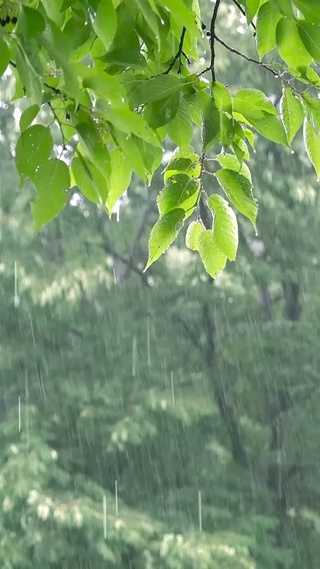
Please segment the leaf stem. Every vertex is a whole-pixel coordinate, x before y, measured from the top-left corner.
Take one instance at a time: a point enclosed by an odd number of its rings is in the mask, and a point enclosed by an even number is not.
[[[181,69],[182,65],[181,60],[181,55],[185,55],[183,51],[183,45],[186,32],[186,28],[184,27],[183,27],[180,39],[178,50],[168,68],[163,74],[169,74],[178,59],[179,59],[179,63],[178,74],[181,73]]]

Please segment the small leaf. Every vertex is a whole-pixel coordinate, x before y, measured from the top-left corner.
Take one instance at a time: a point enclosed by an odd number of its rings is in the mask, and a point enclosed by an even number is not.
[[[220,250],[217,244],[212,231],[210,230],[206,230],[201,233],[199,237],[199,251],[201,259],[204,265],[207,272],[212,278],[216,278],[219,272],[221,272],[225,267],[227,259],[226,255]]]
[[[2,77],[8,66],[10,61],[10,51],[5,41],[0,37],[0,76]]]
[[[216,160],[224,169],[228,169],[233,170],[241,174],[247,178],[251,182],[251,174],[249,169],[247,165],[243,162],[239,162],[237,158],[234,155],[225,153],[227,154],[221,154],[217,156]]]
[[[251,182],[244,176],[232,170],[225,169],[217,171],[216,176],[220,185],[221,186],[230,202],[234,205],[236,209],[249,219],[256,229],[256,219],[258,211],[258,207],[256,199],[253,196]]]
[[[175,239],[181,230],[182,228],[185,215],[185,211],[182,209],[174,209],[166,214],[157,221],[151,232],[148,245],[149,254],[147,264],[144,270],[145,271],[165,252]]]
[[[204,227],[203,227],[202,223],[198,222],[192,222],[189,226],[187,230],[186,237],[186,245],[189,249],[199,251],[199,240],[201,233],[205,231]]]
[[[32,177],[38,167],[47,162],[47,161],[51,154],[53,146],[53,142],[49,128],[41,125],[33,125],[22,132],[17,142],[16,149],[16,154],[15,158],[18,171],[23,176]]]
[[[70,179],[69,170],[67,166],[63,161],[53,158],[41,165],[31,178],[37,189],[37,200],[31,205],[34,222],[34,226],[36,231],[56,217],[60,212],[68,200],[68,191],[70,184]]]
[[[20,118],[19,125],[20,131],[22,132],[28,128],[35,118],[39,112],[40,108],[38,104],[34,104],[34,105],[29,106],[22,114]]]
[[[213,99],[209,98],[205,106],[203,113],[203,151],[207,150],[217,141],[219,137],[220,127],[220,113]]]
[[[304,114],[302,105],[299,99],[294,96],[291,88],[285,88],[281,99],[280,104],[281,117],[286,133],[289,145],[291,143],[294,137],[301,126],[303,122]]]
[[[304,124],[303,134],[306,151],[311,162],[312,163],[317,174],[317,179],[320,180],[320,138],[316,134],[308,120],[305,117]]]
[[[115,148],[110,153],[111,168],[110,181],[109,183],[110,187],[107,201],[110,213],[111,214],[115,204],[128,187],[130,183],[132,175],[132,170],[129,165],[124,156],[124,155],[119,149]]]
[[[209,207],[214,213],[213,232],[216,243],[221,251],[226,255],[229,260],[233,261],[235,260],[238,246],[238,225],[236,216],[234,212],[230,207],[227,201],[221,196],[216,194],[210,196],[208,203]]]
[[[89,0],[90,6],[91,4],[90,14],[92,25],[94,30],[101,41],[106,51],[108,51],[113,40],[117,29],[117,15],[112,0]]]

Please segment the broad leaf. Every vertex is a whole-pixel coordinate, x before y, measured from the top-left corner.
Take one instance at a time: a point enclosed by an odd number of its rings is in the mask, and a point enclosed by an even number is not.
[[[41,165],[31,178],[37,189],[37,200],[31,205],[34,222],[34,226],[36,231],[51,220],[58,215],[68,200],[68,190],[70,186],[70,178],[68,166],[63,161],[53,158]]]
[[[33,125],[22,132],[17,142],[15,160],[19,173],[23,176],[32,177],[38,167],[46,163],[51,154],[53,146],[53,141],[49,128],[41,125]]]
[[[258,207],[256,199],[253,197],[251,181],[244,176],[234,171],[234,170],[225,169],[217,171],[216,176],[218,181],[230,202],[235,206],[235,208],[249,219],[256,229],[256,219],[258,211]]]
[[[209,148],[219,139],[220,125],[220,113],[213,99],[209,98],[207,102],[204,109],[203,114],[203,150],[205,151]]]
[[[198,222],[192,222],[189,226],[187,230],[186,237],[186,245],[189,249],[199,251],[199,239],[201,234],[205,231],[204,227],[201,222],[196,221]]]
[[[298,26],[298,30],[302,41],[305,47],[314,60],[320,61],[320,24],[313,23],[315,22],[310,23],[302,21],[299,21]]]
[[[256,119],[250,118],[249,122],[255,129],[259,134],[272,141],[286,146],[288,145],[286,133],[282,124],[278,118],[272,115],[265,115],[265,117],[261,119]]]
[[[232,112],[232,99],[230,94],[226,86],[216,81],[212,83],[212,95],[216,105],[219,110],[228,112],[230,115]]]
[[[309,158],[314,167],[317,174],[317,179],[320,180],[320,139],[315,132],[311,125],[306,118],[304,121],[304,127],[303,132],[305,148]]]
[[[117,15],[112,0],[89,0],[90,6],[90,14],[92,25],[98,37],[101,41],[106,51],[108,51],[116,33],[117,25]]]
[[[179,105],[176,113],[172,121],[171,120],[167,126],[168,134],[172,141],[174,142],[183,150],[188,146],[192,137],[193,133],[193,127],[192,120],[189,107],[181,95]]]
[[[71,166],[73,177],[77,185],[84,196],[104,209],[106,209],[106,204],[108,197],[108,185],[106,179],[90,160],[84,157],[78,152],[73,158]]]
[[[305,19],[309,22],[313,23],[317,22],[320,23],[320,5],[318,0],[292,0],[295,5],[303,15]]]
[[[244,89],[237,92],[233,100],[233,109],[234,111],[242,114],[245,118],[252,119],[263,119],[266,113],[273,115],[278,114],[273,104],[266,96],[263,92],[256,89]]]
[[[9,65],[10,59],[10,51],[5,41],[0,37],[0,75],[1,77]]]
[[[225,268],[227,257],[220,249],[217,244],[213,233],[210,229],[202,232],[199,236],[199,251],[201,259],[204,265],[207,272],[212,278],[216,278],[218,274]]]
[[[26,108],[23,112],[20,118],[19,125],[20,131],[22,132],[28,128],[35,118],[41,109],[37,103]]]
[[[221,251],[226,255],[229,260],[233,261],[235,260],[238,246],[238,227],[236,215],[227,202],[222,196],[215,194],[210,196],[208,203],[209,207],[214,213],[213,228],[213,232],[216,243]]]
[[[261,59],[276,46],[276,26],[281,17],[281,14],[277,8],[269,2],[266,2],[261,5],[258,13],[256,27],[256,33],[257,49],[260,59]]]
[[[180,208],[184,210],[187,218],[192,212],[197,205],[200,189],[200,185],[199,181],[192,179],[185,174],[179,174],[169,178],[165,188],[160,193],[157,200],[159,212],[161,216],[176,208]]]
[[[280,102],[281,117],[286,133],[288,142],[290,145],[292,141],[297,132],[302,125],[304,116],[303,109],[302,105],[299,99],[293,95],[292,89],[288,88],[285,88]]]
[[[128,187],[130,183],[132,175],[132,170],[129,165],[123,154],[119,149],[115,148],[110,152],[111,170],[109,186],[110,186],[107,201],[110,213],[111,214],[115,204]]]
[[[281,57],[290,67],[297,68],[304,68],[309,66],[312,60],[312,56],[305,47],[301,39],[296,22],[284,17],[278,21],[276,32],[276,40],[279,53]]]
[[[228,169],[233,170],[241,174],[247,178],[251,183],[251,174],[249,168],[242,160],[241,164],[238,159],[233,154],[229,154],[221,154],[217,156],[216,160],[224,169]]]
[[[145,269],[145,271],[165,252],[175,239],[181,230],[182,228],[185,215],[185,210],[178,208],[180,209],[175,209],[169,212],[159,219],[154,226],[151,232],[148,245],[149,256]]]

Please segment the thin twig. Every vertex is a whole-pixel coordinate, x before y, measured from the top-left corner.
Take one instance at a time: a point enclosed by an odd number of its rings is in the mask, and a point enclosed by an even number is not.
[[[179,74],[181,71],[181,55],[184,54],[183,49],[184,38],[186,33],[186,29],[187,28],[183,27],[180,39],[178,50],[167,70],[163,74],[167,74],[171,71],[175,64],[178,59],[180,58],[180,60],[178,72]]]
[[[243,15],[247,18],[246,12],[245,11],[241,5],[237,0],[232,0],[235,5]],[[253,28],[256,33],[256,27],[255,25],[251,20],[250,24]]]
[[[216,0],[214,8],[210,26],[210,32],[211,36],[210,39],[211,57],[210,68],[212,75],[212,80],[214,83],[215,79],[215,29],[218,12],[220,3],[221,0]]]

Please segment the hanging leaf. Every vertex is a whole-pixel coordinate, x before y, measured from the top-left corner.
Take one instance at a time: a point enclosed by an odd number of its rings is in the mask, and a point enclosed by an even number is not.
[[[148,245],[149,254],[147,263],[144,272],[165,252],[175,239],[181,230],[182,228],[185,215],[185,211],[180,208],[170,211],[158,220],[154,226],[151,232]]]
[[[265,2],[260,7],[258,13],[256,27],[256,33],[257,49],[260,60],[268,53],[276,47],[276,27],[278,22],[281,18],[281,14],[275,5],[269,2]]]
[[[68,192],[70,185],[70,178],[68,166],[62,161],[54,158],[47,161],[39,167],[31,178],[37,189],[37,200],[31,205],[34,222],[34,226],[36,231],[56,217],[61,211],[68,200]]]
[[[97,35],[97,36],[101,41],[106,51],[108,51],[116,33],[117,25],[117,15],[112,0],[89,0],[90,8],[90,15],[93,28]]]
[[[191,178],[185,174],[179,174],[169,178],[165,188],[160,193],[157,200],[159,211],[161,216],[176,208],[184,209],[186,218],[190,216],[197,204],[200,190],[200,182]]]
[[[256,229],[256,219],[258,211],[258,207],[256,199],[253,196],[251,183],[248,178],[232,170],[225,169],[223,170],[219,170],[216,174],[219,183],[229,200],[239,212],[246,216],[251,222]]]
[[[199,251],[199,240],[201,233],[205,231],[204,227],[203,227],[202,223],[198,222],[192,222],[189,226],[187,230],[186,237],[186,245],[189,249]]]
[[[225,267],[227,259],[226,255],[221,251],[217,244],[212,231],[211,230],[207,230],[200,233],[199,238],[199,251],[201,259],[207,272],[212,278],[216,278],[217,276]]]
[[[303,108],[301,103],[299,99],[294,96],[291,88],[285,88],[280,102],[281,119],[285,129],[287,137],[288,142],[290,145],[292,141],[297,132],[302,125],[304,116]]]
[[[213,232],[216,243],[220,250],[226,255],[229,260],[233,261],[235,260],[238,246],[238,227],[236,215],[227,202],[222,196],[216,194],[209,197],[208,204],[209,208],[214,212]]]
[[[320,139],[315,132],[311,125],[306,118],[304,121],[304,126],[303,133],[305,148],[309,158],[314,167],[317,174],[317,179],[320,180]]]
[[[17,167],[20,175],[30,177],[36,172],[37,168],[45,163],[50,156],[53,148],[53,141],[49,128],[41,125],[33,125],[22,132],[18,140],[16,148],[16,154],[15,158]]]

